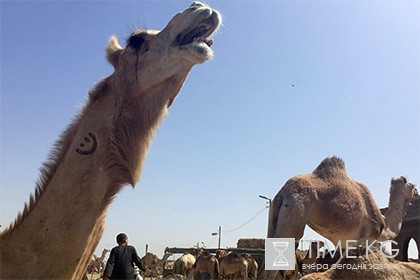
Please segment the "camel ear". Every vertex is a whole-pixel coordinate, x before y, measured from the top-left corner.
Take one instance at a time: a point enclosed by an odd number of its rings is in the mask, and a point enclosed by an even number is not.
[[[123,50],[123,49],[120,45],[116,36],[114,34],[109,40],[106,49],[107,59],[111,65],[113,65],[114,68],[116,68],[118,64],[119,58]]]

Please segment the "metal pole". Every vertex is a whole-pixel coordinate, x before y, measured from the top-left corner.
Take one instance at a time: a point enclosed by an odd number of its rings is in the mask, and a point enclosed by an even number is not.
[[[262,195],[259,195],[259,198],[269,201],[266,203],[268,203],[267,208],[270,208],[271,206],[272,199]]]
[[[219,236],[218,245],[218,249],[222,248],[221,247],[221,226],[219,226],[219,230],[218,234]]]

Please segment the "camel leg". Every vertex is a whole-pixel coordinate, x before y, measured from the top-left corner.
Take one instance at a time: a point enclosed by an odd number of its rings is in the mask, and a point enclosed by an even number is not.
[[[272,229],[269,233],[269,238],[295,238],[296,245],[303,235],[305,226],[306,225],[310,214],[311,206],[311,198],[304,195],[294,194],[291,194],[282,196],[278,198],[276,197],[270,210],[270,222]]]
[[[194,279],[195,273],[195,269],[185,269],[185,275],[187,279]]]
[[[311,198],[309,195],[304,195],[297,192],[293,193],[290,192],[286,194],[277,195],[273,200],[270,210],[270,216],[268,232],[267,238],[295,238],[295,249],[297,249],[299,240],[302,238],[312,207]],[[285,277],[286,271],[267,271],[266,279],[284,279]]]
[[[245,265],[240,269],[242,270],[241,273],[244,280],[248,280],[249,279],[248,276],[248,269],[247,265]]]

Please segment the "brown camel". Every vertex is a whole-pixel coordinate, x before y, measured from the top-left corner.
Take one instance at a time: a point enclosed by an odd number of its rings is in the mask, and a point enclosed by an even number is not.
[[[87,269],[87,273],[91,273],[92,274],[91,276],[93,277],[93,273],[96,272],[100,274],[105,266],[104,264],[104,260],[107,253],[111,251],[110,250],[105,248],[102,252],[100,257],[99,257],[94,254],[93,254],[91,259],[88,265]]]
[[[257,279],[258,269],[258,264],[257,262],[252,255],[248,253],[245,253],[240,256],[244,257],[248,264],[248,278],[251,280],[255,280]]]
[[[188,279],[193,277],[193,271],[196,260],[196,259],[193,255],[188,252],[186,252],[179,258],[175,261],[173,269],[173,273],[175,274],[179,274],[184,276]]]
[[[157,276],[162,274],[163,268],[163,266],[166,261],[172,254],[173,253],[169,253],[165,252],[164,256],[160,259],[154,254],[149,252],[144,256],[143,255],[142,260],[145,266],[149,269],[150,275],[146,275],[149,277],[157,277]]]
[[[200,250],[198,253],[194,267],[194,279],[202,279],[200,278],[204,275],[202,274],[208,274],[211,280],[214,280],[219,278],[219,263],[215,256],[211,255],[208,251],[204,250]]]
[[[246,280],[248,279],[248,262],[244,257],[233,252],[227,252],[220,250],[216,253],[219,261],[220,272],[220,276],[226,278],[231,278],[236,279],[239,275],[239,279]]]
[[[268,238],[294,237],[297,242],[303,235],[304,229],[306,224],[316,231],[336,244],[341,241],[341,246],[345,248],[347,240],[356,240],[363,244],[367,240],[377,240],[381,241],[393,239],[399,232],[405,211],[414,193],[414,186],[403,177],[392,179],[388,213],[383,217],[368,188],[348,177],[342,160],[336,157],[324,159],[311,174],[299,175],[289,179],[272,201],[269,217]]]
[[[296,246],[303,233],[306,224],[316,231],[336,244],[340,243],[342,248],[346,248],[346,240],[355,240],[364,246],[366,241],[393,239],[399,232],[406,209],[415,193],[414,185],[410,183],[403,177],[391,180],[389,207],[388,213],[383,217],[368,188],[364,185],[355,181],[348,176],[343,161],[337,157],[325,158],[311,174],[298,175],[288,180],[271,202],[267,238],[295,238]],[[269,278],[275,278],[276,271],[268,271]]]
[[[213,42],[209,37],[218,27],[221,20],[218,12],[199,2],[194,2],[190,7],[174,16],[162,31],[144,30],[135,31],[128,39],[126,48],[120,46],[115,35],[111,38],[106,51],[108,60],[115,68],[114,73],[100,82],[90,91],[87,103],[79,114],[57,142],[48,162],[44,166],[34,194],[12,225],[1,233],[1,252],[0,279],[22,278],[81,279],[92,255],[103,233],[107,208],[121,188],[126,185],[134,186],[140,177],[144,160],[152,139],[168,108],[175,99],[192,67],[209,59],[212,55],[211,46]]]

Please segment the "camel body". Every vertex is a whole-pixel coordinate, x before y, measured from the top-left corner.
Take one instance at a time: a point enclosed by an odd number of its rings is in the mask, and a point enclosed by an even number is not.
[[[204,273],[208,274],[211,280],[215,280],[219,278],[219,263],[215,256],[211,255],[208,251],[204,250],[201,250],[197,256],[195,266],[194,277],[195,275],[194,279],[202,279],[201,277]]]
[[[234,277],[234,279],[239,276],[239,279],[246,280],[248,279],[248,262],[245,257],[236,253],[232,252],[226,252],[219,250],[217,256],[218,256],[220,271],[220,276],[223,277]]]
[[[368,188],[364,185],[355,181],[348,176],[342,160],[336,157],[326,159],[310,174],[299,175],[289,179],[273,200],[270,208],[268,232],[267,237],[272,238],[295,238],[296,242],[303,236],[304,229],[306,224],[314,230],[336,244],[340,241],[342,248],[346,248],[346,240],[355,240],[362,244],[367,240],[376,240],[380,241],[394,238],[398,234],[405,211],[414,193],[414,186],[407,182],[405,178],[392,179],[390,194],[390,210],[383,217]]]
[[[312,173],[297,176],[290,178],[273,199],[270,208],[267,238],[295,238],[295,248],[303,235],[305,226],[307,225],[343,249],[347,247],[347,240],[354,246],[355,242],[362,246],[371,241],[378,241],[391,240],[397,236],[401,228],[402,220],[408,205],[416,192],[414,186],[403,177],[391,180],[389,209],[386,214],[382,215],[369,190],[366,186],[350,178],[347,174],[344,163],[339,157],[325,158]],[[275,279],[278,271],[268,271],[266,274],[269,279]],[[283,272],[279,274],[288,274]]]
[[[208,38],[220,25],[220,16],[218,12],[199,2],[194,2],[190,7],[174,16],[162,31],[146,30],[135,31],[128,39],[126,48],[120,46],[114,35],[107,46],[107,59],[115,68],[114,73],[100,82],[90,93],[87,103],[56,144],[48,162],[44,166],[34,194],[14,223],[0,234],[1,252],[0,279],[28,278],[45,279],[81,279],[103,232],[107,208],[124,184],[134,186],[140,177],[143,163],[152,139],[168,108],[175,99],[192,67],[209,59],[212,55],[211,45],[213,41]]]
[[[161,272],[163,271],[163,266],[166,261],[172,254],[170,253],[165,253],[161,260],[155,254],[148,252],[147,252],[145,256],[142,257],[143,264],[149,269],[151,274],[150,277],[156,277],[162,274]]]
[[[194,266],[196,262],[196,259],[192,254],[188,253],[184,253],[182,256],[175,261],[173,270],[174,274],[178,274],[182,275],[187,278],[189,278],[193,275],[192,271],[193,273]]]

